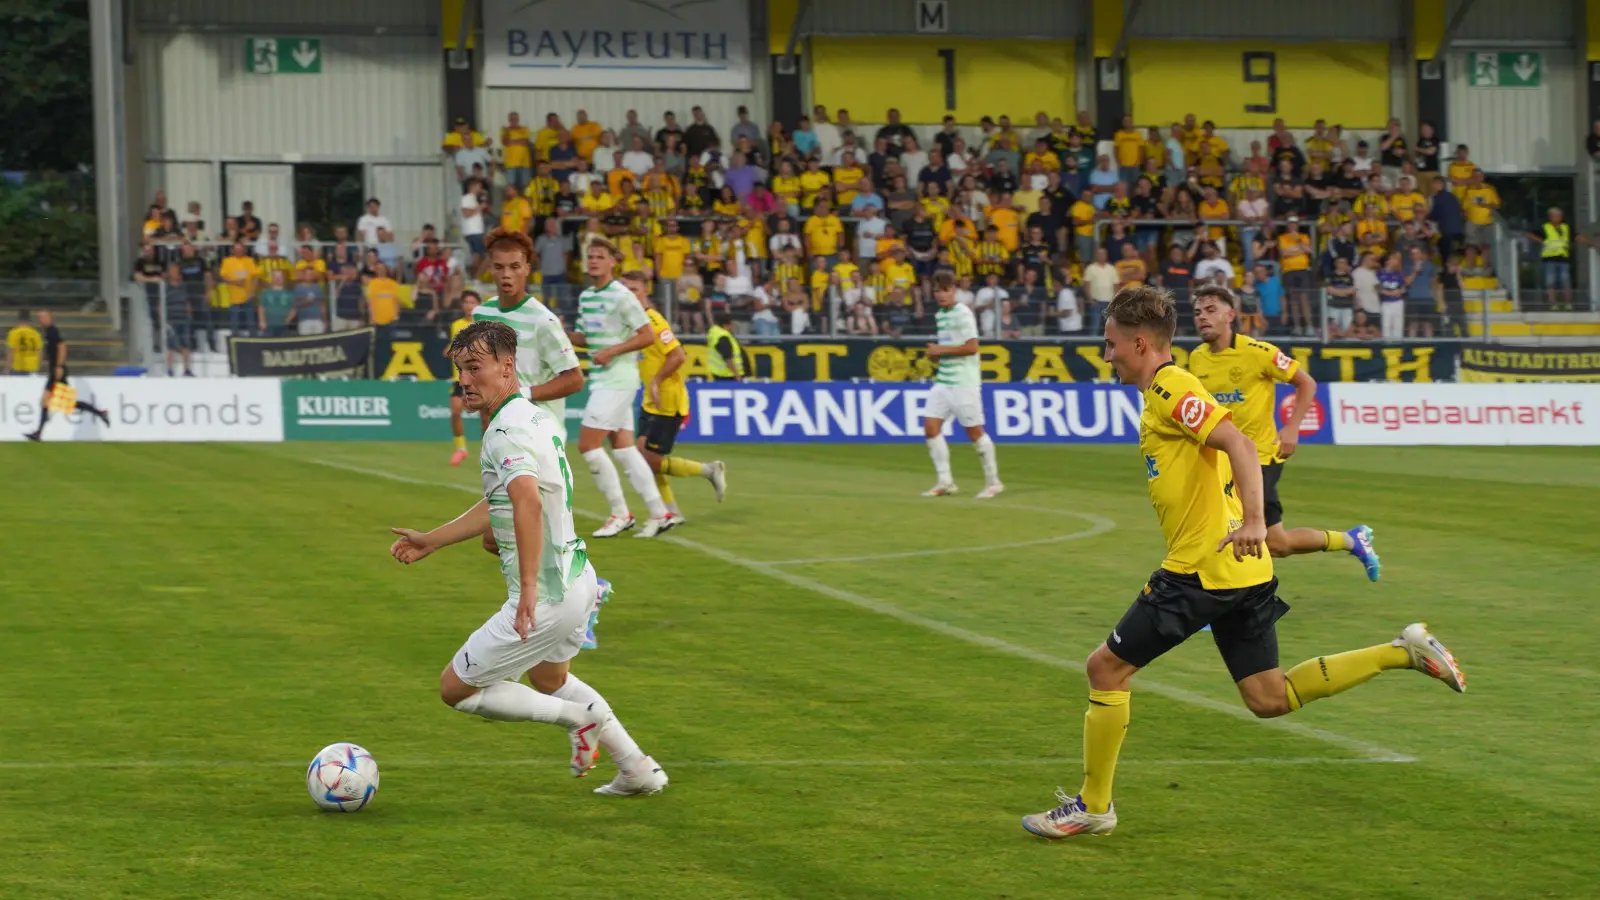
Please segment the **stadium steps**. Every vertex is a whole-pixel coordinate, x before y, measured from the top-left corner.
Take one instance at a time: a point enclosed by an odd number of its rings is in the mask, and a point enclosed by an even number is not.
[[[1578,338],[1593,343],[1600,339],[1600,314],[1581,312],[1565,312],[1535,313],[1490,311],[1489,336],[1493,338]],[[1468,336],[1483,337],[1483,324],[1475,320],[1468,323]]]

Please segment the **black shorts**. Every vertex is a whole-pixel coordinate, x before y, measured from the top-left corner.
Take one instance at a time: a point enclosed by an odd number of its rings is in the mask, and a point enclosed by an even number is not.
[[[1279,661],[1275,622],[1290,609],[1276,594],[1277,578],[1263,584],[1245,588],[1211,591],[1204,589],[1197,574],[1182,575],[1158,569],[1105,641],[1109,650],[1121,659],[1141,669],[1208,625],[1212,627],[1213,639],[1234,681],[1277,667]]]
[[[47,395],[58,382],[64,384],[69,383],[69,371],[63,366],[62,373],[59,379],[54,376],[54,368],[48,366],[44,369],[47,379],[43,391]]]
[[[1283,471],[1284,463],[1279,462],[1262,465],[1264,519],[1268,529],[1283,522],[1283,508],[1278,491],[1278,483]]]
[[[685,417],[652,413],[641,411],[638,422],[638,432],[644,439],[644,449],[661,456],[669,455],[672,450]]]

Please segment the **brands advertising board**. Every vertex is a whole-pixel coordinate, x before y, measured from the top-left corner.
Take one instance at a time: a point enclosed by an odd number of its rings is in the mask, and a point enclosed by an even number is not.
[[[1600,422],[1595,405],[1600,401],[1600,385],[1551,383],[1481,384],[1378,385],[1344,384],[1332,386],[1330,411],[1336,443],[1348,445],[1600,445]]]
[[[108,427],[88,413],[52,414],[43,432],[44,440],[161,442],[165,441],[283,441],[284,435],[280,381],[276,379],[234,378],[208,379],[158,379],[99,377],[72,377],[80,399],[106,411],[112,423]],[[44,378],[34,377],[0,377],[0,441],[16,441],[38,427]]]

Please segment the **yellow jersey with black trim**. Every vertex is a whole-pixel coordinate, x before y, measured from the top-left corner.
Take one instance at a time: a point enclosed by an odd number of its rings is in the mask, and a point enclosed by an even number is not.
[[[1143,395],[1144,407],[1140,421],[1140,448],[1146,467],[1147,487],[1167,544],[1167,554],[1160,567],[1175,574],[1196,574],[1205,590],[1235,589],[1264,584],[1273,578],[1271,557],[1234,559],[1231,546],[1219,553],[1218,544],[1242,523],[1242,505],[1234,486],[1231,468],[1227,455],[1204,444],[1219,424],[1231,418],[1231,412],[1217,403],[1194,374],[1169,363],[1159,368]]]
[[[473,322],[472,316],[461,316],[451,322],[449,328],[449,337],[452,344],[458,334]],[[460,377],[459,368],[452,362],[452,380],[459,383]]]
[[[685,366],[680,366],[677,371],[662,380],[659,393],[661,401],[659,407],[652,402],[649,387],[673,350],[681,348],[681,344],[662,315],[656,309],[646,309],[645,312],[654,334],[654,340],[641,351],[639,365],[641,379],[645,387],[642,403],[643,411],[652,414],[670,416],[686,416],[689,411],[689,401],[685,377]]]
[[[1187,367],[1219,404],[1230,410],[1236,426],[1256,445],[1260,462],[1264,465],[1285,461],[1278,454],[1278,430],[1275,416],[1277,383],[1291,381],[1300,370],[1299,362],[1270,343],[1235,333],[1232,345],[1219,352],[1214,352],[1204,342],[1192,352]]]
[[[44,343],[39,331],[27,324],[22,324],[13,327],[7,334],[6,344],[10,348],[12,371],[19,374],[31,374],[39,371]]]

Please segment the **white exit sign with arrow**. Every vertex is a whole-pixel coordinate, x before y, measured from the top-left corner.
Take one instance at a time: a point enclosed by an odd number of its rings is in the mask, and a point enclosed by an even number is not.
[[[319,39],[313,38],[278,37],[250,37],[245,42],[246,70],[253,74],[267,75],[276,74],[320,74],[322,70],[322,56]]]
[[[1538,52],[1522,51],[1505,52],[1475,52],[1470,54],[1470,84],[1475,87],[1526,88],[1541,86],[1543,70],[1542,54]]]

